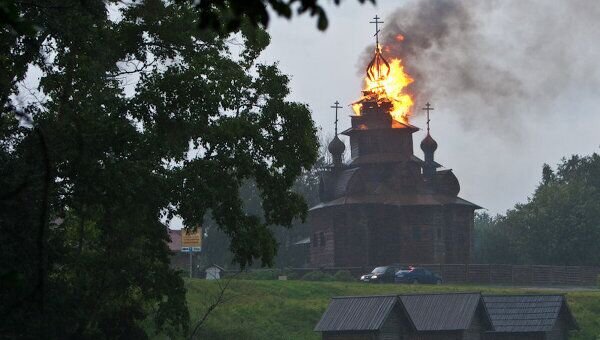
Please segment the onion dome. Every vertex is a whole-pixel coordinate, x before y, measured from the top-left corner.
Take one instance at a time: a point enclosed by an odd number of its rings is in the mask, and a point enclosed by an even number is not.
[[[435,152],[438,146],[437,142],[433,139],[429,133],[428,133],[426,137],[421,142],[420,146],[424,153],[431,153]]]
[[[329,144],[328,147],[329,152],[333,155],[341,155],[344,153],[345,149],[345,144],[339,139],[337,134]]]

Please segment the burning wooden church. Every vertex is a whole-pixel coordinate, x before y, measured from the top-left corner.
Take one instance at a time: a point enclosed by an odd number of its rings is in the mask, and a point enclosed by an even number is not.
[[[427,103],[427,134],[420,145],[424,155],[424,161],[414,155],[413,134],[420,129],[408,123],[408,115],[412,106],[412,98],[401,90],[413,80],[404,73],[400,60],[396,59],[388,63],[381,54],[381,49],[378,42],[373,59],[367,68],[366,87],[360,100],[354,104],[356,115],[351,117],[351,127],[343,132],[350,140],[350,162],[346,164],[342,161],[346,146],[339,138],[337,132],[337,102],[336,107],[336,133],[328,148],[333,160],[332,165],[323,171],[320,181],[320,203],[309,210],[309,221],[311,229],[310,265],[321,267],[338,266],[342,267],[373,266],[394,263],[469,263],[471,254],[474,213],[478,206],[458,197],[460,186],[458,180],[451,170],[444,170],[433,158],[438,145],[429,132],[429,111],[433,109]]]

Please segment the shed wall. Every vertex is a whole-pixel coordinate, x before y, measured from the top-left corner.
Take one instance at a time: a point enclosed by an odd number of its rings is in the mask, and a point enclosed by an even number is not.
[[[410,329],[409,321],[405,315],[398,302],[394,308],[385,321],[380,330],[378,336],[378,340],[400,340],[405,339],[404,335],[408,333]]]
[[[487,333],[484,337],[485,340],[544,340],[544,333]]]
[[[565,321],[565,316],[563,312],[561,310],[561,312],[558,319],[553,328],[550,332],[546,333],[546,339],[549,340],[564,340],[568,339],[569,334],[568,331],[568,324],[566,319]]]
[[[377,334],[374,332],[322,332],[322,340],[377,340]]]
[[[406,339],[409,340],[462,340],[462,332],[420,332],[409,335]]]
[[[482,340],[482,335],[484,331],[485,326],[483,318],[484,312],[481,303],[480,303],[473,318],[470,328],[463,333],[463,339],[468,340]]]

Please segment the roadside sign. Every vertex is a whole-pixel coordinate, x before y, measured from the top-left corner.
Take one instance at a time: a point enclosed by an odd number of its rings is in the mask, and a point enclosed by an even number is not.
[[[190,248],[188,247],[200,248],[202,245],[202,228],[198,227],[195,232],[182,230],[182,250],[183,252],[183,248]]]
[[[181,237],[181,251],[189,253],[189,273],[191,279],[193,276],[193,252],[200,252],[202,244],[202,229],[199,225],[194,232],[190,231],[182,230]]]

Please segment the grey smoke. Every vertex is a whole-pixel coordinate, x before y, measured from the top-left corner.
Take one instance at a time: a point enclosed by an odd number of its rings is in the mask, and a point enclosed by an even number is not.
[[[571,90],[576,85],[582,92],[598,94],[600,74],[598,66],[600,62],[600,1],[592,0],[551,1],[545,0],[462,1],[458,0],[414,0],[407,3],[385,18],[382,30],[382,45],[390,49],[383,55],[401,58],[415,81],[409,90],[416,96],[417,105],[429,101],[460,118],[466,127],[481,126],[510,133],[514,138],[519,136],[519,124],[537,119],[552,119],[552,108],[560,101],[577,100],[579,94]],[[367,48],[359,63],[361,73],[372,55],[373,46]],[[400,33],[406,38],[400,42],[395,39]]]

